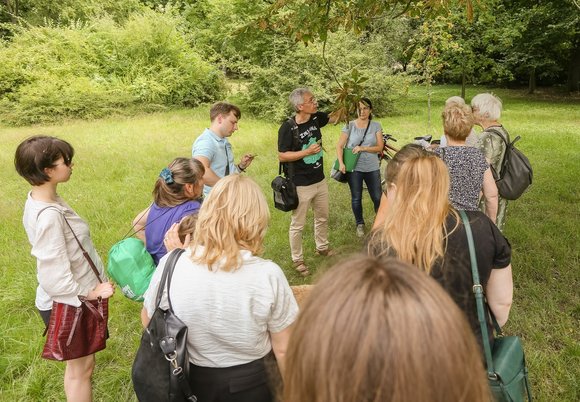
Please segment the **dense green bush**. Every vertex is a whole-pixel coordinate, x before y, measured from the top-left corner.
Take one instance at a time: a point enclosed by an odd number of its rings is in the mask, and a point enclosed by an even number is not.
[[[120,112],[155,109],[173,106],[191,106],[221,98],[225,91],[223,74],[207,62],[190,46],[186,35],[180,28],[181,22],[177,16],[151,11],[144,11],[133,15],[121,25],[105,17],[88,24],[79,23],[61,26],[17,28],[11,41],[0,44],[0,114],[7,123],[24,124],[55,121],[65,118],[91,118],[105,116],[114,111]]]

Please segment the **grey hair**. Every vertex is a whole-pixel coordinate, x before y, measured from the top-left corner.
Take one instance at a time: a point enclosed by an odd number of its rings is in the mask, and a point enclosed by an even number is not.
[[[454,103],[462,105],[465,105],[465,101],[462,97],[458,96],[452,96],[445,101],[445,106],[450,105],[448,104]]]
[[[295,110],[296,111],[298,111],[298,107],[304,103],[304,95],[308,93],[311,93],[311,90],[307,87],[303,87],[301,88],[297,88],[292,91],[289,96],[289,101]]]
[[[490,93],[481,93],[472,98],[471,103],[472,108],[476,109],[476,114],[480,117],[486,120],[494,121],[499,119],[501,115],[502,107],[502,103],[501,99],[497,97]]]

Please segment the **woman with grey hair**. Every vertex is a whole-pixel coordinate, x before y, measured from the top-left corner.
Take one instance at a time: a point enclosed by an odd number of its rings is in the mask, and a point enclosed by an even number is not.
[[[489,93],[483,93],[475,96],[471,101],[474,119],[474,123],[480,126],[483,130],[478,139],[476,146],[483,151],[487,160],[495,172],[499,173],[506,149],[506,143],[510,141],[508,133],[499,121],[502,109],[502,103],[499,98]],[[507,200],[498,195],[498,209],[496,221],[497,227],[503,232],[505,222],[507,207]],[[485,213],[485,195],[480,202],[480,210]]]

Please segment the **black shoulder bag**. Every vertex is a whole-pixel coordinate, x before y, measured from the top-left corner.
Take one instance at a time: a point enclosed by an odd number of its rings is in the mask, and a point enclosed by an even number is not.
[[[279,166],[279,175],[272,181],[271,186],[273,190],[274,207],[285,212],[294,210],[298,207],[299,201],[296,186],[293,181],[294,173],[294,162],[286,163],[287,168],[284,176],[282,176],[283,170],[283,165],[280,161]],[[289,118],[288,121],[291,125],[291,129],[293,137],[293,142],[295,146],[298,144],[298,127],[296,122],[293,118]]]
[[[520,338],[516,336],[504,336],[492,313],[491,317],[497,334],[492,350],[489,340],[484,301],[483,288],[480,283],[474,242],[470,224],[465,211],[459,211],[466,231],[470,256],[473,281],[473,290],[476,302],[478,318],[480,325],[488,378],[488,382],[495,400],[499,402],[523,402],[526,395],[528,401],[532,402],[532,397],[528,377],[528,370],[526,365],[524,351]]]
[[[164,269],[157,293],[155,311],[147,327],[142,334],[141,342],[132,367],[132,379],[135,392],[139,401],[144,402],[150,401],[155,402],[160,401],[181,402],[185,401],[196,402],[197,398],[192,392],[188,381],[189,365],[189,356],[187,348],[187,339],[188,327],[174,314],[170,298],[170,288],[172,275],[178,259],[185,250],[176,248],[169,256]],[[167,289],[168,310],[164,310],[159,307],[164,289]]]

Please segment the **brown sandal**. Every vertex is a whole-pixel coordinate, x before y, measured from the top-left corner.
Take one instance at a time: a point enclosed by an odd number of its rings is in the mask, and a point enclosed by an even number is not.
[[[305,277],[309,275],[310,273],[307,266],[305,265],[303,261],[297,261],[299,262],[294,262],[294,267],[297,272],[302,276]]]

